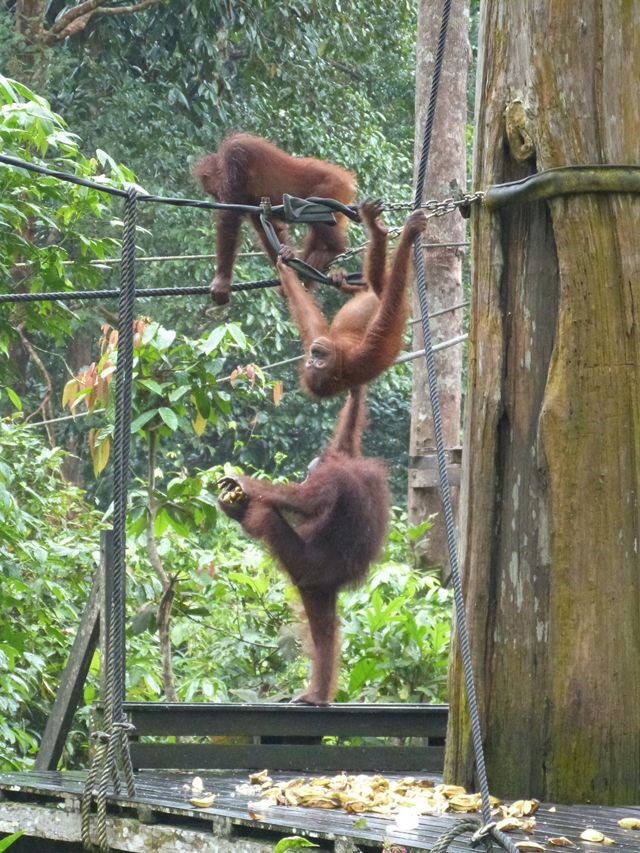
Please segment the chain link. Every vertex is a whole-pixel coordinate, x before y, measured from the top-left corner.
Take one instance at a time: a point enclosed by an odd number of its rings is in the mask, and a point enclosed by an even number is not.
[[[413,202],[388,202],[384,201],[384,210],[386,211],[409,210],[413,208]]]
[[[436,199],[431,199],[424,202],[420,205],[422,209],[429,210],[433,216],[441,216],[454,211],[459,207],[465,206],[477,201],[484,203],[485,193],[482,191],[478,191],[472,194],[468,193],[456,198],[450,197],[440,201]],[[414,206],[414,202],[409,201],[405,202],[384,202],[384,210],[388,211],[405,210],[411,210]]]
[[[458,198],[449,197],[443,200],[431,199],[421,204],[421,208],[428,211],[427,218],[440,217],[452,212],[459,208],[464,207],[476,202],[484,204],[485,194],[482,190],[471,194],[467,193]],[[339,265],[362,253],[370,241],[367,240],[359,246],[351,248],[334,258],[329,267]],[[413,202],[384,202],[384,211],[412,210]],[[390,227],[388,237],[390,239],[396,239],[402,231],[402,227]]]
[[[450,197],[440,201],[436,199],[431,199],[421,204],[421,208],[429,211],[429,218],[442,216],[454,211],[458,208],[468,206],[473,203],[479,201],[484,205],[485,193],[482,191],[478,191],[472,194],[467,193],[457,198]]]
[[[347,250],[333,259],[328,266],[331,267],[341,264],[363,252],[371,240],[367,240],[359,246],[351,248]],[[388,239],[392,240],[397,238],[403,228],[394,226],[389,228]]]

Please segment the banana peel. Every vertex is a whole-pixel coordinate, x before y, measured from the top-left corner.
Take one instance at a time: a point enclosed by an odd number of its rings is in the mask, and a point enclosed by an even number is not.
[[[191,805],[198,808],[206,808],[211,806],[215,800],[217,795],[210,792],[206,792],[196,797],[192,797],[190,800]]]

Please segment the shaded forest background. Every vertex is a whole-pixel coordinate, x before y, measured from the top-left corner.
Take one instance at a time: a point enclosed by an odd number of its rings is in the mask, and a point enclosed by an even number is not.
[[[416,10],[413,3],[385,4],[296,3],[278,4],[251,2],[243,4],[171,2],[158,5],[138,14],[94,19],[80,36],[65,41],[44,52],[14,35],[12,13],[4,13],[3,71],[43,94],[81,140],[82,152],[91,157],[100,148],[133,171],[139,184],[151,193],[203,197],[189,173],[190,164],[203,152],[213,150],[230,129],[248,130],[270,139],[293,154],[315,156],[339,162],[357,173],[360,199],[371,194],[395,200],[411,200]],[[284,383],[285,393],[278,408],[238,412],[237,429],[180,449],[187,464],[237,459],[273,473],[282,453],[281,473],[302,471],[330,428],[340,401],[319,404],[304,398],[299,391],[295,367],[287,366],[273,376]],[[290,327],[282,302],[270,292],[238,296],[227,309],[215,309],[204,299],[183,298],[141,304],[141,308],[168,327],[195,337],[218,323],[233,319],[256,342],[251,357],[261,365],[299,354],[299,340]],[[385,455],[392,463],[397,496],[404,498],[409,424],[408,397],[410,365],[392,371],[372,388],[367,453]],[[140,210],[139,256],[201,254],[214,252],[212,217],[208,214],[148,205]],[[212,278],[213,261],[138,263],[139,286],[206,283]],[[93,307],[78,310],[78,324],[71,325],[66,359],[73,371],[96,359],[100,325],[106,317]],[[261,254],[238,265],[236,281],[270,276],[269,268]],[[28,377],[16,375],[22,391],[42,397],[41,377],[30,367]],[[44,353],[43,359],[60,397],[66,377]],[[333,311],[339,303],[339,295],[322,292],[322,299]],[[60,437],[68,445],[69,434],[85,427],[65,426]],[[50,4],[46,19],[53,20],[64,4]],[[102,277],[101,286],[116,286],[117,274]],[[256,250],[247,228],[244,251]],[[361,229],[353,228],[351,243],[360,243]],[[74,441],[73,450],[81,453],[84,442]]]
[[[254,0],[242,3],[171,0],[132,14],[94,16],[74,37],[49,41],[15,24],[25,3],[8,3],[0,15],[0,73],[26,85],[63,118],[87,174],[106,172],[116,182],[133,177],[150,194],[203,197],[189,171],[194,160],[235,128],[263,135],[293,154],[327,158],[355,171],[361,199],[371,194],[394,201],[411,200],[414,100],[416,11],[413,2],[302,2],[277,4]],[[293,593],[267,557],[199,501],[225,463],[283,478],[299,474],[327,439],[341,401],[310,402],[299,390],[295,368],[289,365],[267,374],[255,387],[246,375],[215,393],[204,432],[188,428],[188,411],[163,422],[151,468],[159,485],[155,494],[148,494],[149,447],[143,427],[133,443],[134,492],[129,534],[130,605],[128,689],[131,699],[160,698],[166,693],[158,651],[157,608],[166,587],[149,552],[149,518],[163,568],[175,591],[170,637],[178,696],[190,700],[285,698],[297,690],[307,673]],[[0,318],[0,414],[4,415],[0,475],[5,512],[0,531],[2,620],[0,624],[0,765],[29,766],[96,566],[98,527],[108,524],[111,483],[110,464],[95,478],[88,431],[106,429],[103,413],[57,422],[46,430],[23,425],[24,416],[47,404],[36,418],[63,416],[63,390],[69,379],[100,359],[104,324],[118,328],[114,303],[3,309]],[[394,367],[371,386],[365,452],[386,458],[397,503],[389,545],[366,590],[347,594],[343,603],[345,664],[338,699],[443,700],[448,634],[449,595],[433,576],[415,569],[412,544],[429,526],[407,530],[405,511],[411,364]],[[234,327],[218,344],[212,369],[215,382],[251,361],[260,366],[298,355],[301,347],[280,298],[271,291],[254,291],[219,309],[206,300],[186,296],[138,303],[147,327],[175,333],[176,347],[148,339],[149,371],[164,363],[179,398],[191,366],[177,342],[206,340],[217,327]],[[115,255],[121,234],[119,201],[98,212],[96,201],[66,223],[60,210],[85,203],[79,197],[55,199],[53,190],[41,200],[57,211],[49,223],[36,215],[34,228],[3,219],[4,232],[33,243],[33,256],[8,236],[0,247],[2,290],[117,287],[117,266],[91,266],[89,261]],[[140,205],[138,256],[211,254],[214,250],[212,217],[206,212]],[[71,156],[46,114],[19,128],[5,98],[0,150],[53,164]],[[137,263],[139,287],[208,284],[214,271],[211,258]],[[75,732],[64,760],[68,767],[83,759],[89,706],[96,696],[99,661],[96,657]],[[269,277],[272,271],[261,254],[240,258],[235,281]],[[43,31],[51,31],[67,7],[57,0],[41,7]],[[343,297],[325,290],[319,295],[328,312],[334,311]],[[150,406],[150,387],[139,387],[139,412]],[[0,187],[14,199],[23,197],[22,190],[5,182]],[[246,228],[242,253],[257,251]],[[471,39],[474,43],[478,9],[472,3]],[[362,241],[358,226],[349,232],[352,246]]]

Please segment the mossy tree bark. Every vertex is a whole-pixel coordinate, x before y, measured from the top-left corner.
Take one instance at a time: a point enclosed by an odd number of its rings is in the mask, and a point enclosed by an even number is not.
[[[590,194],[507,208],[494,215],[477,209],[472,222],[472,300],[461,508],[461,559],[490,785],[497,795],[530,796],[564,802],[636,803],[640,786],[640,512],[640,197]],[[640,163],[640,4],[627,0],[485,0],[482,8],[474,164],[475,187],[517,179],[550,167],[596,163]],[[459,656],[455,654],[450,669],[451,716],[446,761],[447,778],[473,787],[474,767]]]

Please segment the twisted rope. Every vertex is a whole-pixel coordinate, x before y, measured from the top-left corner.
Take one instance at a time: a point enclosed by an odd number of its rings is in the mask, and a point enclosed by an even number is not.
[[[135,188],[130,187],[125,204],[119,311],[121,321],[116,372],[116,419],[114,439],[114,564],[111,615],[108,636],[108,651],[106,664],[105,717],[106,733],[97,752],[85,786],[82,808],[83,843],[87,850],[93,850],[89,835],[90,810],[98,767],[101,771],[97,797],[97,818],[99,850],[103,853],[109,853],[107,834],[107,802],[108,788],[110,781],[115,795],[119,794],[121,788],[118,767],[118,756],[123,766],[128,796],[135,796],[135,781],[130,757],[127,732],[133,729],[124,716],[123,707],[125,688],[125,633],[126,561],[126,525],[130,436],[135,293],[135,227],[137,194]]]
[[[484,824],[488,827],[491,823],[491,807],[483,748],[480,720],[474,681],[471,653],[467,630],[465,608],[455,538],[455,528],[447,472],[436,372],[429,318],[422,239],[419,234],[414,241],[414,255],[431,404],[433,417],[439,475],[446,525],[448,550],[451,568],[455,607],[467,698],[469,707],[472,736],[479,785],[482,801],[482,812]],[[421,155],[416,181],[414,209],[421,208],[435,115],[438,92],[444,57],[452,0],[444,0],[423,139]],[[483,837],[488,851],[491,846],[490,834],[511,853],[517,853],[517,848],[505,835],[492,829]]]
[[[16,303],[46,301],[66,301],[104,299],[120,297],[120,289],[104,289],[93,291],[61,291],[0,294],[0,303]],[[135,289],[135,298],[142,298],[156,296],[173,296],[210,294],[210,289],[208,285],[154,288]],[[231,285],[231,291],[240,292],[263,288],[271,288],[281,285],[278,278],[258,281],[241,283]]]
[[[475,818],[464,818],[457,821],[439,836],[429,853],[446,853],[449,846],[456,838],[468,832],[476,832],[482,828],[482,821]]]
[[[109,735],[101,731],[96,731],[90,735],[99,741],[94,758],[85,782],[81,804],[81,836],[83,848],[91,853],[96,850],[91,841],[90,832],[90,826],[91,806],[99,770],[103,763],[106,757],[107,744],[109,739]]]

